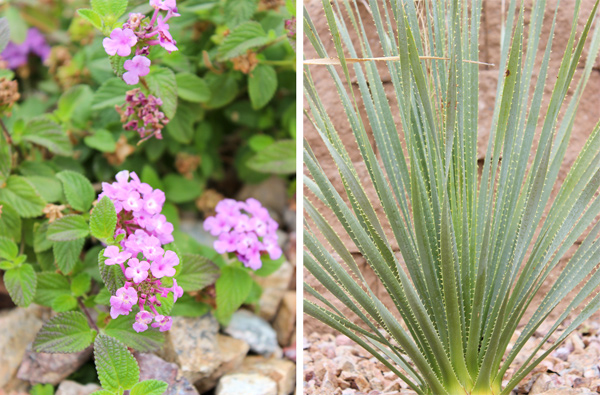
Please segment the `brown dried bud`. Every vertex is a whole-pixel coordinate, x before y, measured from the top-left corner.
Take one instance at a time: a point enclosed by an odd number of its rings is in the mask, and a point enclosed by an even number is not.
[[[232,59],[233,65],[234,70],[238,70],[244,73],[244,74],[248,74],[258,65],[258,61],[256,53],[250,50],[244,55],[241,55]]]
[[[17,81],[9,80],[3,77],[4,78],[0,78],[0,113],[9,112],[14,104],[20,99],[20,94],[18,90],[18,85]]]
[[[215,209],[218,203],[225,198],[222,194],[213,189],[206,189],[202,194],[196,201],[196,207],[207,217],[216,215]]]
[[[66,209],[66,205],[61,205],[47,204],[45,208],[44,207],[43,212],[49,220],[49,223],[51,223],[55,220],[59,218],[61,218],[65,215],[61,212]]]
[[[126,159],[130,155],[135,152],[135,148],[127,143],[127,139],[123,134],[116,143],[116,147],[115,152],[111,153],[104,153],[105,157],[110,164],[114,166],[118,166],[122,164]]]
[[[175,166],[180,174],[189,179],[193,179],[193,174],[201,163],[201,159],[199,155],[194,155],[183,152],[179,152],[176,156]]]

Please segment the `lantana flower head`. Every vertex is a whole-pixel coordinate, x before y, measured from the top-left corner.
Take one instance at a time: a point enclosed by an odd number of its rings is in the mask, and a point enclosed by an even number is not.
[[[279,259],[283,253],[277,242],[277,235],[278,223],[271,218],[267,209],[263,207],[258,200],[251,198],[245,201],[236,201],[232,199],[225,199],[218,203],[215,210],[217,215],[205,219],[204,228],[214,236],[219,237],[214,243],[215,250],[219,253],[234,253],[243,264],[251,269],[256,270],[262,267],[262,257],[268,255],[271,260]]]
[[[12,41],[7,44],[1,55],[2,59],[8,63],[8,68],[12,69],[16,69],[21,66],[27,64],[29,54],[34,54],[41,58],[42,61],[46,61],[51,51],[51,49],[42,33],[37,28],[30,28],[27,32],[26,38],[21,44],[17,44]]]
[[[176,268],[179,264],[179,258],[175,252],[164,249],[164,245],[173,241],[173,227],[161,213],[165,198],[164,193],[141,181],[135,172],[121,171],[116,176],[116,181],[112,183],[103,183],[103,190],[98,199],[106,196],[110,198],[117,213],[117,221],[115,236],[123,235],[119,245],[110,245],[104,251],[106,265],[119,265],[126,280],[124,284],[110,299],[111,308],[110,313],[112,318],[131,313],[136,304],[139,308],[132,328],[138,332],[146,331],[150,325],[162,331],[168,330],[172,322],[171,317],[160,314],[156,307],[162,306],[158,296],[167,297],[171,292],[175,301],[183,295],[183,290],[172,277],[176,274]]]

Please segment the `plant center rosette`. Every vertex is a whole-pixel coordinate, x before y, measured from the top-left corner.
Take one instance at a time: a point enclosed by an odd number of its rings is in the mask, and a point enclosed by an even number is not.
[[[282,251],[277,242],[278,238],[277,234],[278,224],[271,218],[267,209],[263,207],[258,200],[251,198],[244,201],[238,201],[231,199],[224,199],[216,205],[216,216],[206,218],[203,228],[219,238],[214,242],[214,249],[221,254],[229,253],[236,257],[244,266],[257,271],[262,267],[262,256],[267,255],[273,260],[280,259]]]
[[[171,328],[172,318],[159,313],[156,308],[162,306],[158,297],[167,297],[169,293],[173,293],[174,302],[183,295],[183,290],[174,278],[179,259],[174,251],[164,250],[163,246],[173,241],[173,226],[161,212],[165,199],[164,192],[141,182],[135,172],[121,171],[116,176],[116,183],[102,183],[103,191],[99,196],[99,200],[106,196],[111,199],[117,213],[117,224],[114,239],[119,241],[117,245],[108,246],[104,251],[105,265],[119,265],[126,280],[124,284],[110,299],[110,315],[114,319],[121,315],[129,315],[136,303],[140,310],[136,315],[133,329],[137,332],[144,332],[150,325],[164,332]]]

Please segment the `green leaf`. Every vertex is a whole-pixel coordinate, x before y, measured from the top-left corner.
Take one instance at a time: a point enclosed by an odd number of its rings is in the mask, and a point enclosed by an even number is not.
[[[19,252],[18,247],[16,243],[10,239],[0,235],[0,261],[2,259],[11,261],[17,258]]]
[[[98,150],[102,152],[111,153],[115,152],[116,146],[116,142],[113,136],[109,131],[102,129],[98,129],[90,136],[86,136],[84,139],[84,143],[89,147]]]
[[[112,201],[108,196],[104,196],[97,204],[92,211],[90,218],[90,232],[92,236],[100,240],[108,241],[113,239],[117,221],[117,215]]]
[[[9,205],[3,202],[2,213],[0,216],[0,234],[1,234],[17,242],[21,241],[21,236],[22,222],[20,217],[18,213]]]
[[[117,290],[123,286],[125,282],[125,278],[122,270],[119,265],[109,265],[103,264],[107,258],[103,256],[105,249],[102,249],[98,255],[98,264],[100,275],[106,287],[110,292],[113,296]]]
[[[26,178],[20,176],[12,175],[7,180],[5,187],[0,189],[0,202],[11,206],[21,217],[28,218],[32,218],[41,215],[46,203],[32,185]]]
[[[214,284],[219,276],[219,267],[208,259],[200,255],[184,254],[182,257],[182,267],[175,277],[179,286],[180,286],[186,291],[195,291],[200,290],[210,285]]]
[[[206,102],[210,100],[211,93],[207,83],[203,79],[192,73],[180,73],[175,76],[178,89],[178,96],[182,99],[189,101],[189,102],[202,103]]]
[[[71,291],[73,295],[77,297],[82,296],[89,292],[91,288],[91,276],[87,273],[80,273],[71,279]]]
[[[32,387],[30,391],[30,395],[54,395],[54,388],[52,384],[37,384]]]
[[[62,129],[60,125],[48,119],[40,117],[33,119],[27,123],[22,138],[24,140],[44,147],[56,154],[66,156],[72,155],[72,146],[67,134]]]
[[[277,174],[293,174],[296,170],[296,142],[293,140],[280,140],[262,150],[249,160],[247,164],[253,170],[264,173]]]
[[[96,391],[91,394],[92,395],[115,395],[115,392],[113,392],[101,389],[101,390]]]
[[[129,89],[128,85],[120,78],[116,77],[105,81],[96,92],[92,102],[92,110],[95,111],[101,110],[107,108],[114,108],[115,105],[121,105],[125,103],[125,97],[126,93]]]
[[[127,346],[141,352],[149,352],[158,350],[164,342],[164,335],[156,329],[150,328],[143,332],[136,332],[131,328],[135,321],[135,314],[132,313],[126,316],[120,316],[110,321],[104,329],[104,333],[120,341]]]
[[[233,73],[214,74],[208,74],[205,78],[209,86],[211,93],[211,100],[204,105],[210,109],[215,109],[223,107],[232,102],[238,94],[239,90],[238,84]]]
[[[10,31],[9,24],[6,18],[4,17],[0,19],[0,53],[4,50],[10,39]]]
[[[35,303],[45,306],[50,307],[52,306],[53,302],[58,296],[70,294],[70,286],[67,278],[63,275],[53,272],[42,272],[37,274],[37,288],[34,300]]]
[[[63,274],[70,274],[80,257],[85,240],[83,237],[78,239],[59,242],[55,242],[53,245],[53,250],[55,261],[57,266]]]
[[[52,241],[70,241],[86,237],[89,233],[88,226],[83,216],[79,215],[68,215],[57,219],[49,225],[47,233],[47,238]]]
[[[165,115],[170,119],[174,117],[177,110],[177,100],[178,88],[176,78],[172,70],[166,68],[156,67],[152,67],[149,75],[145,77],[151,92],[154,96],[159,97],[163,103],[161,107]]]
[[[91,23],[94,27],[100,30],[102,29],[102,20],[99,14],[97,14],[94,10],[90,9],[78,9],[77,11],[80,16]]]
[[[175,115],[166,126],[167,131],[171,137],[179,143],[188,144],[191,142],[194,134],[194,130],[193,126],[195,119],[195,112],[188,106],[180,104]]]
[[[96,337],[94,349],[94,357],[99,380],[103,388],[112,392],[127,390],[132,388],[139,382],[139,369],[136,361],[133,356],[122,343],[115,339],[105,335],[100,334]]]
[[[112,296],[108,288],[104,287],[95,295],[94,301],[97,304],[108,306],[110,303],[110,297]]]
[[[254,0],[227,0],[224,6],[224,20],[229,28],[234,28],[240,24],[249,20],[257,10],[257,2]]]
[[[187,293],[183,293],[185,294],[180,298],[179,297],[176,303],[175,303],[171,312],[171,316],[198,317],[203,316],[211,310],[211,308],[208,304],[201,302],[197,301]]]
[[[59,312],[65,312],[73,310],[77,307],[77,302],[76,298],[72,295],[68,294],[64,294],[56,297],[53,301],[51,306],[54,311]]]
[[[142,170],[141,177],[141,181],[150,185],[152,188],[157,189],[164,190],[163,184],[158,174],[152,165],[145,165]]]
[[[117,53],[116,55],[110,56],[109,57],[110,64],[113,71],[119,78],[122,78],[122,76],[125,72],[124,64],[127,59],[127,58],[119,56]]]
[[[256,134],[251,137],[248,141],[250,148],[255,152],[259,152],[263,150],[274,143],[275,143],[275,139],[272,136],[263,134]]]
[[[3,134],[0,134],[0,186],[3,185],[6,180],[10,175],[13,162],[13,159],[11,150],[11,146],[6,142]]]
[[[20,44],[24,42],[26,38],[28,28],[26,23],[22,17],[20,11],[15,7],[9,7],[5,12],[5,16],[7,20],[9,26],[10,38],[14,43]]]
[[[241,24],[231,31],[229,35],[225,39],[218,50],[218,54],[221,59],[227,60],[244,54],[250,49],[262,46],[268,43],[270,39],[267,35],[259,22],[250,21]]]
[[[262,64],[258,64],[250,73],[248,80],[248,89],[251,102],[254,109],[257,110],[263,108],[273,97],[277,89],[278,82],[277,79],[277,74],[275,70],[272,66]]]
[[[40,223],[39,222],[34,225],[34,252],[39,253],[45,251],[51,248],[53,244],[53,242],[47,239],[47,232],[49,224],[48,221],[45,221]]]
[[[66,170],[57,174],[56,176],[62,183],[65,195],[69,204],[74,209],[81,212],[88,212],[96,196],[93,186],[87,178],[79,173],[70,170]]]
[[[223,324],[227,323],[235,311],[242,305],[249,295],[252,288],[253,281],[247,271],[241,268],[227,266],[222,269],[221,275],[216,282],[216,301],[217,305],[216,316],[219,321]]]
[[[92,344],[96,332],[90,328],[84,315],[79,312],[65,312],[57,315],[44,324],[42,328],[38,333],[33,343],[33,350],[37,352],[56,353],[72,353],[82,351]]]
[[[197,181],[188,179],[177,174],[170,173],[164,178],[163,182],[164,182],[166,198],[175,203],[183,203],[192,201],[199,197],[202,191],[202,187]]]
[[[157,380],[145,380],[136,384],[131,390],[130,395],[162,395],[168,389],[168,384],[165,382]]]
[[[126,9],[127,9],[128,1],[124,0],[91,0],[91,5],[94,11],[98,13],[100,16],[107,17],[112,17],[112,19],[116,20],[125,13]]]
[[[60,181],[53,176],[49,177],[45,176],[28,175],[24,177],[33,185],[36,190],[40,195],[46,202],[51,203],[59,202],[63,197],[63,192],[62,187]]]
[[[22,264],[24,265],[7,270],[4,274],[4,283],[14,303],[21,307],[27,307],[32,301],[35,295],[37,280],[36,274],[32,266],[28,264]]]
[[[69,122],[75,118],[85,118],[85,116],[76,117],[75,115],[82,114],[89,112],[89,110],[93,96],[91,88],[86,85],[76,85],[64,92],[61,96],[58,102],[58,106],[55,115],[64,123]]]
[[[276,260],[269,259],[268,256],[263,256],[261,260],[262,260],[262,264],[261,268],[255,271],[254,273],[259,276],[264,277],[268,276],[272,274],[279,269],[285,260],[283,256]]]

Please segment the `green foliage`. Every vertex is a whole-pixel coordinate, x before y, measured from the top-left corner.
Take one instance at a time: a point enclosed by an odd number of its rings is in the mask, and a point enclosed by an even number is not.
[[[265,45],[272,39],[267,35],[260,23],[256,22],[246,22],[239,25],[229,33],[220,47],[218,52],[220,57],[224,59],[230,59],[244,54],[250,49]]]
[[[24,264],[19,266],[11,268],[5,271],[3,278],[4,284],[9,293],[10,296],[14,303],[19,306],[24,307],[28,306],[32,301],[35,295],[37,276],[32,266],[28,264]]]
[[[264,65],[258,65],[250,74],[248,81],[248,86],[249,94],[252,105],[255,110],[262,108],[269,103],[269,102],[273,97],[277,89],[277,74],[275,70],[272,66]]]
[[[93,210],[90,217],[90,232],[93,237],[106,242],[110,241],[114,236],[117,220],[117,215],[112,201],[105,195],[97,204]]]
[[[136,361],[133,356],[121,342],[111,337],[101,334],[96,337],[94,345],[94,358],[99,379],[103,389],[113,392],[128,390],[132,389],[139,381],[139,369]]]
[[[30,121],[25,128],[22,137],[21,135],[22,140],[44,147],[56,154],[61,155],[72,155],[72,147],[67,135],[63,131],[60,125],[45,118],[35,118]]]
[[[111,320],[104,329],[104,333],[120,341],[127,346],[141,352],[149,352],[158,350],[164,342],[164,335],[156,329],[148,329],[147,331],[138,333],[132,330],[132,326],[135,321],[135,314],[131,314],[127,316],[120,316],[116,319]]]
[[[78,239],[63,241],[58,241],[53,244],[53,251],[57,267],[59,268],[62,273],[67,274],[72,271],[76,264],[82,251],[85,239],[83,237]]]
[[[42,214],[42,211],[45,206],[45,202],[33,186],[30,181],[23,177],[14,175],[11,175],[6,181],[5,187],[0,187],[0,203],[5,204],[9,206],[16,211],[19,216],[26,218],[30,218],[38,216]],[[3,217],[4,215],[4,207],[3,209]]]
[[[190,102],[203,103],[210,100],[210,89],[204,80],[192,73],[179,73],[176,75],[177,93],[180,98]]]
[[[164,382],[156,380],[144,380],[135,385],[132,389],[130,393],[132,395],[161,395],[168,389],[168,384]]]
[[[248,161],[248,166],[253,169],[260,172],[276,174],[291,174],[295,173],[296,165],[296,142],[293,140],[282,140],[271,144],[257,152],[252,159]]]
[[[146,78],[151,93],[155,96],[160,98],[163,103],[161,108],[165,115],[170,119],[174,117],[177,110],[177,101],[178,87],[175,75],[172,70],[165,68],[153,67],[150,74]]]
[[[216,290],[216,299],[217,305],[216,316],[220,323],[225,324],[230,320],[231,316],[247,299],[252,289],[253,281],[247,271],[239,267],[227,266],[222,268],[221,275],[216,282],[215,286]]]
[[[185,254],[182,257],[182,269],[177,273],[176,277],[178,285],[182,287],[186,291],[198,291],[210,285],[213,285],[219,276],[219,267],[205,257],[199,255]]]
[[[107,258],[104,255],[104,248],[98,253],[98,266],[100,275],[107,289],[114,295],[119,288],[122,287],[125,282],[125,278],[121,269],[118,265],[107,265],[104,263]]]
[[[323,295],[306,283],[304,290],[314,298],[304,302],[304,311],[353,339],[410,386],[418,394],[507,394],[580,324],[600,307],[600,274],[596,270],[600,226],[592,224],[600,212],[600,201],[594,196],[600,187],[600,123],[595,129],[561,185],[556,178],[563,162],[576,111],[600,48],[600,28],[596,27],[585,65],[575,85],[573,79],[599,3],[583,14],[588,21],[582,29],[573,29],[564,49],[553,44],[556,18],[551,21],[550,38],[541,57],[538,50],[546,2],[536,2],[529,11],[511,0],[503,32],[496,102],[483,166],[478,165],[479,27],[483,3],[456,0],[430,13],[430,3],[424,19],[414,2],[370,2],[369,17],[376,26],[377,37],[367,37],[362,27],[363,21],[350,2],[322,1],[331,36],[320,37],[307,11],[304,24],[312,45],[320,58],[330,58],[323,43],[332,37],[340,68],[327,67],[347,118],[339,124],[331,121],[311,74],[311,66],[306,66],[304,80],[310,121],[338,169],[343,191],[335,188],[310,145],[305,143],[304,162],[310,174],[305,184],[311,192],[306,199],[304,267],[330,292]],[[389,309],[373,292],[344,240],[329,219],[334,218],[376,275],[391,301]],[[505,373],[533,334],[550,317],[548,331],[505,383]],[[394,101],[388,99],[379,61],[366,59],[381,51],[391,79]],[[351,156],[340,128],[350,126],[361,157]],[[548,75],[550,52],[562,54],[558,76]],[[560,260],[567,262],[557,278],[542,290]],[[533,313],[515,339],[515,332],[526,311]],[[333,296],[353,313],[346,317],[332,301]],[[547,108],[542,111],[546,83],[552,86]],[[564,298],[569,303],[565,311],[550,315]],[[565,254],[580,237],[583,241],[573,256]],[[577,2],[571,25],[576,27],[581,4]],[[569,323],[566,318],[584,304],[582,311]],[[540,289],[543,301],[535,306],[533,297]],[[531,13],[525,38],[525,13]],[[363,59],[350,64],[345,57]]]
[[[33,348],[36,352],[57,353],[71,353],[81,351],[93,343],[96,331],[90,328],[84,315],[78,312],[65,312],[57,315],[44,324],[33,343]]]
[[[91,207],[92,202],[95,200],[96,194],[89,180],[82,175],[73,171],[66,170],[56,174],[56,177],[61,181],[66,198],[71,207],[76,210],[82,212],[87,212]]]
[[[88,225],[82,215],[67,215],[57,219],[48,226],[47,235],[47,239],[55,242],[66,241],[72,241],[86,237],[89,233]]]

